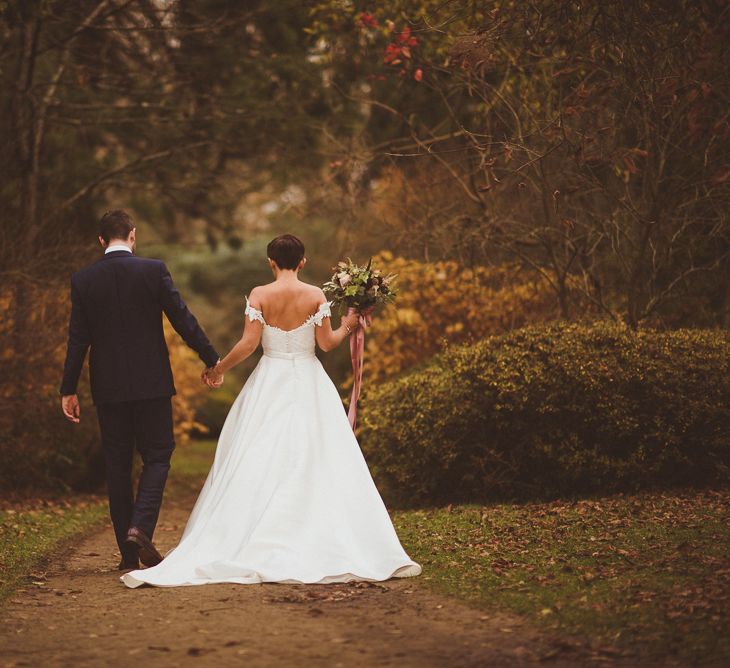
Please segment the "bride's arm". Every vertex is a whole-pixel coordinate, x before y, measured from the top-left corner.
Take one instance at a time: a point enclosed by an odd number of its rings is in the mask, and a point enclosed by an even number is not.
[[[229,353],[210,370],[209,377],[214,383],[220,380],[225,373],[246,359],[255,351],[259,344],[263,329],[263,324],[258,320],[253,320],[248,317],[244,317],[244,327],[242,335],[238,342],[233,346]],[[251,297],[251,301],[255,301],[254,293],[252,290]]]
[[[260,322],[246,319],[242,336],[227,355],[214,367],[217,373],[222,375],[246,359],[255,351],[259,344],[261,338],[263,327]]]
[[[357,327],[359,318],[356,314],[343,316],[339,327],[333,331],[330,317],[324,317],[320,325],[316,327],[316,340],[319,347],[326,352],[335,348],[341,344],[350,334]]]

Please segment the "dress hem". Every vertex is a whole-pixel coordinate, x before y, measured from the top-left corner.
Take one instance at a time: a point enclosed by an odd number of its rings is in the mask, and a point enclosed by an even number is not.
[[[398,568],[389,575],[383,578],[362,576],[349,572],[331,576],[325,576],[317,580],[302,580],[294,578],[271,579],[260,575],[243,578],[230,577],[218,579],[200,579],[196,581],[178,582],[163,584],[151,582],[135,577],[131,572],[120,576],[120,581],[129,588],[137,588],[144,585],[159,587],[197,586],[211,584],[262,584],[267,583],[290,584],[308,584],[312,585],[357,582],[381,582],[396,578],[414,577],[420,575],[422,571],[422,567],[414,562]]]

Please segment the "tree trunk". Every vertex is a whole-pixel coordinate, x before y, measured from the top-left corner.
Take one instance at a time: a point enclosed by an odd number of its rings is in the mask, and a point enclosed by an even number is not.
[[[570,307],[569,292],[567,286],[566,276],[558,277],[558,301],[560,309],[560,314],[562,319],[566,320],[570,320]]]
[[[34,250],[25,243],[29,235],[36,230],[38,206],[38,161],[35,148],[36,134],[36,106],[32,92],[38,43],[41,25],[40,17],[29,17],[23,28],[21,38],[21,52],[17,76],[18,85],[14,100],[15,127],[18,134],[19,151],[22,165],[21,210],[21,221],[23,229],[18,250],[22,256]]]

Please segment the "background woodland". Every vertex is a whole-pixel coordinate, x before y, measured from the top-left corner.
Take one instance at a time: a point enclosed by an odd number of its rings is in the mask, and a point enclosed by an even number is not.
[[[0,358],[0,485],[7,490],[95,486],[101,473],[92,406],[83,380],[81,428],[63,423],[57,393],[64,351],[70,273],[98,256],[96,222],[107,208],[126,207],[138,221],[139,253],[164,258],[189,303],[220,350],[227,350],[241,331],[243,295],[268,276],[264,255],[267,239],[286,230],[302,236],[309,253],[305,279],[320,284],[340,257],[376,260],[401,277],[398,305],[378,315],[368,338],[364,442],[380,481],[398,478],[381,443],[403,443],[398,424],[379,419],[393,409],[427,366],[444,364],[441,354],[480,358],[483,381],[500,377],[488,350],[524,356],[518,386],[525,397],[541,345],[556,346],[579,366],[605,363],[615,374],[661,349],[666,369],[654,378],[677,402],[692,392],[710,423],[722,429],[730,308],[728,8],[719,0],[581,3],[545,0],[470,2],[258,2],[125,0],[0,1],[0,141]],[[689,423],[666,423],[650,410],[667,400],[653,385],[644,412],[657,420],[638,428],[639,413],[593,412],[559,399],[573,376],[565,370],[540,389],[541,406],[573,429],[553,433],[551,443],[534,444],[540,411],[519,414],[528,460],[513,462],[523,477],[484,477],[476,492],[522,493],[532,486],[549,495],[530,475],[530,451],[610,462],[601,471],[644,461],[618,479],[629,485],[672,484],[687,461],[697,462],[697,482],[724,479],[728,464],[727,439],[713,431],[716,447],[688,438]],[[179,438],[217,430],[252,361],[216,395],[201,391],[198,362],[170,332],[177,381]],[[443,424],[462,425],[465,440],[499,452],[477,417],[495,406],[448,405]],[[633,445],[624,452],[597,452],[579,412],[600,415],[607,434],[622,433]],[[435,461],[427,474],[458,484],[465,466],[492,461],[480,450],[458,449],[457,466]],[[324,362],[347,396],[348,360],[344,349]],[[677,440],[685,444],[657,478],[653,458]],[[413,499],[449,498],[425,479],[413,481]],[[647,374],[635,367],[622,395],[629,405]],[[397,466],[406,477],[415,454],[407,450]],[[445,396],[442,378],[422,402]],[[526,325],[537,344],[515,343]],[[407,424],[419,433],[425,423],[415,413]]]

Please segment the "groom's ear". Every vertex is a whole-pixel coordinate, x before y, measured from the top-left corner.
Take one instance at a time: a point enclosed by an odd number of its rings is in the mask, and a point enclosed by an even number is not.
[[[99,236],[98,238],[99,242],[103,248],[107,248],[107,244],[103,238],[104,237]]]

